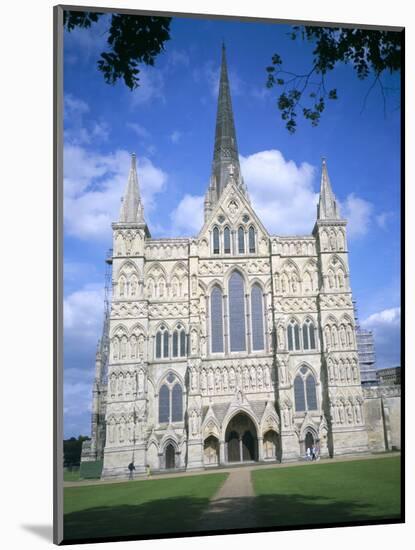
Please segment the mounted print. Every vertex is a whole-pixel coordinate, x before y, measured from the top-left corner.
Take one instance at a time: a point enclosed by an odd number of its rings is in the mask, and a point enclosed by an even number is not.
[[[404,29],[323,22],[288,21],[59,6],[55,8],[56,339],[55,356],[55,542],[63,544],[403,522],[404,518],[401,465],[401,295],[401,152]]]

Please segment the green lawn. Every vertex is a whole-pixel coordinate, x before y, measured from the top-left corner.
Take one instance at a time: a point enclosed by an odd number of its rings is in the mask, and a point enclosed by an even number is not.
[[[80,473],[79,469],[70,471],[65,468],[64,469],[64,473],[63,478],[64,476],[64,481],[79,481],[80,479]]]
[[[300,467],[267,469],[252,471],[252,479],[256,496],[255,510],[255,521],[258,526],[283,526],[299,524],[350,522],[361,520],[400,518],[400,457],[389,457],[370,460],[359,460],[347,462],[315,463]]]
[[[178,531],[191,531],[208,505],[209,501],[228,476],[227,472],[212,474],[128,482],[123,483],[64,488],[64,540],[84,538],[149,535]]]

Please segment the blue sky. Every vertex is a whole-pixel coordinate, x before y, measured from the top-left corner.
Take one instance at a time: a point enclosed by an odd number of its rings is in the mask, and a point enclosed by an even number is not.
[[[117,218],[129,168],[129,153],[136,153],[147,222],[153,237],[197,234],[200,225],[203,196],[209,179],[212,158],[221,44],[225,39],[237,136],[242,170],[254,207],[267,228],[273,234],[310,234],[314,224],[322,155],[326,157],[332,185],[348,223],[349,256],[353,294],[358,304],[361,323],[375,332],[378,367],[399,365],[400,311],[400,125],[399,93],[388,91],[385,115],[382,96],[378,88],[373,89],[363,110],[363,100],[373,80],[358,81],[350,67],[338,65],[327,79],[327,88],[338,88],[339,99],[328,103],[318,128],[314,128],[299,118],[297,133],[289,135],[276,108],[277,91],[265,89],[266,68],[275,52],[280,53],[286,68],[299,73],[310,68],[312,47],[301,41],[291,41],[287,35],[290,27],[282,25],[233,21],[174,19],[171,26],[171,38],[153,68],[142,67],[141,87],[132,92],[122,83],[108,86],[95,66],[100,53],[104,50],[108,20],[104,19],[88,30],[75,30],[64,37],[64,228],[65,343],[64,348],[65,384],[65,437],[89,433],[91,392],[96,342],[101,330],[103,312],[104,258],[111,245],[111,222]],[[387,86],[398,87],[398,79],[387,78]]]

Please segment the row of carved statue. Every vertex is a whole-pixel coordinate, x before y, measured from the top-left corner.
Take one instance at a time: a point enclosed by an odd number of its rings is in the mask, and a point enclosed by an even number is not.
[[[350,397],[349,399],[341,398],[330,402],[330,412],[332,423],[336,425],[353,424],[363,424],[362,400],[359,398],[355,398]]]
[[[109,395],[114,399],[118,398],[129,399],[138,394],[139,395],[145,391],[145,371],[141,368],[133,372],[112,372],[109,378]]]
[[[203,395],[226,393],[233,393],[238,386],[246,391],[267,391],[271,390],[271,370],[267,365],[259,366],[243,367],[239,366],[235,368],[231,367],[201,368],[199,379],[200,390]],[[197,392],[198,384],[198,374],[196,370],[191,371],[191,389]]]
[[[360,381],[359,369],[356,358],[351,359],[348,358],[344,360],[342,359],[335,359],[329,358],[328,363],[328,374],[330,383],[345,383],[343,384],[359,383]]]

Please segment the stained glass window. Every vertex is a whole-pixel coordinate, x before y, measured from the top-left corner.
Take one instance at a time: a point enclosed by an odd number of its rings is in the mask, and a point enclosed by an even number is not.
[[[255,253],[256,248],[255,245],[255,231],[254,227],[251,226],[249,229],[249,252],[251,253]]]
[[[219,229],[216,227],[214,227],[213,232],[213,253],[215,254],[219,254],[220,250],[219,239]]]
[[[224,253],[230,253],[231,251],[230,233],[230,229],[227,227],[225,227],[224,232]]]
[[[245,240],[244,231],[243,227],[239,227],[238,230],[238,250],[239,254],[243,254],[245,251]]]
[[[183,408],[182,389],[180,384],[176,383],[173,388],[172,393],[172,422],[182,421],[183,417]]]
[[[294,381],[294,390],[295,406],[295,410],[299,412],[306,410],[305,401],[304,385],[303,378],[299,375],[297,375]]]
[[[310,410],[315,410],[317,409],[317,405],[316,386],[314,377],[311,373],[307,376],[306,381],[306,385],[307,405],[307,409]]]
[[[219,353],[223,352],[223,324],[222,301],[222,292],[220,288],[215,286],[212,291],[211,296],[211,342],[211,349],[213,353]]]
[[[230,351],[245,351],[246,347],[245,338],[245,309],[244,282],[240,273],[236,271],[231,276],[229,282],[229,318],[230,340]]]
[[[159,396],[159,422],[161,423],[169,421],[169,415],[170,403],[169,405],[170,397],[170,392],[167,386],[163,384],[160,389]]]

